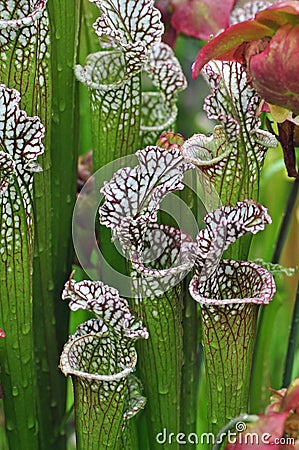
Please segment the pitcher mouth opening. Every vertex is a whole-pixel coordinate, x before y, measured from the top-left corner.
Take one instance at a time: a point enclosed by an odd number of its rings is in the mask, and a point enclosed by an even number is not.
[[[137,354],[134,346],[126,350],[126,354],[121,353],[125,348],[116,339],[113,345],[120,348],[118,350],[119,356],[118,361],[113,360],[113,364],[108,361],[109,357],[109,350],[107,357],[105,354],[105,346],[108,346],[111,341],[112,337],[107,338],[107,336],[95,335],[90,334],[82,336],[69,341],[65,346],[61,356],[60,365],[61,370],[66,376],[70,375],[89,380],[94,380],[100,382],[111,382],[123,379],[129,375],[134,370],[137,363]],[[87,345],[95,347],[103,347],[98,353],[102,353],[102,358],[97,358],[96,364],[93,364],[93,360],[89,360],[88,355],[84,360],[84,351],[83,346],[87,347]],[[102,365],[100,360],[106,360],[106,364]],[[93,358],[95,354],[93,351]]]
[[[210,278],[204,282],[200,282],[200,276],[196,275],[192,278],[189,289],[193,299],[202,305],[214,305],[219,306],[233,304],[251,303],[254,304],[268,304],[275,292],[275,283],[272,275],[264,268],[254,263],[242,261],[225,260],[221,260],[216,270]]]

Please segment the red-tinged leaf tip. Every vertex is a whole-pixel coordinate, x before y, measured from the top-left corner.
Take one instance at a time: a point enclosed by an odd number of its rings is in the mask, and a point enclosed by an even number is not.
[[[275,32],[275,30],[265,25],[253,20],[248,20],[234,25],[214,38],[201,49],[198,54],[195,62],[192,68],[192,75],[193,79],[197,78],[205,64],[212,60],[212,59],[226,61],[233,61],[244,62],[236,55],[236,51],[241,44],[266,37],[271,37]]]
[[[5,332],[1,329],[0,330],[0,338],[5,338],[6,336]]]

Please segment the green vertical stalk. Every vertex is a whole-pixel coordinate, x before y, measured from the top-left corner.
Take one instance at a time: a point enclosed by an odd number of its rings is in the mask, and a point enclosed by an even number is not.
[[[32,278],[34,245],[33,206],[33,176],[29,170],[38,170],[38,166],[35,161],[37,156],[43,152],[41,140],[44,136],[44,129],[37,117],[28,117],[26,113],[19,109],[20,96],[17,91],[8,89],[3,84],[0,89],[0,121],[1,125],[0,140],[1,169],[0,182],[1,189],[0,200],[1,243],[0,252],[1,257],[0,272],[0,305],[1,323],[6,333],[6,338],[1,340],[0,347],[1,380],[4,396],[5,425],[10,448],[27,449],[25,448],[39,449],[38,438],[36,374],[34,368],[34,347],[32,323]]]
[[[37,433],[36,396],[37,396],[35,374],[33,368],[32,309],[32,288],[31,281],[33,248],[32,243],[28,242],[26,224],[28,217],[23,207],[18,211],[19,223],[19,232],[14,234],[11,246],[6,249],[12,254],[1,261],[0,282],[1,314],[1,322],[6,331],[6,338],[0,342],[1,380],[5,397],[4,398],[5,422],[10,448],[26,449],[27,448],[38,449]],[[22,200],[19,189],[16,189],[16,194],[10,205],[13,211],[15,201],[20,205]],[[4,221],[4,214],[2,209],[1,214],[1,229]],[[15,210],[13,217],[17,214]],[[24,266],[24,261],[28,262]]]
[[[214,274],[204,282],[200,281],[200,276],[195,275],[190,286],[191,295],[201,305],[203,342],[208,391],[208,422],[210,426],[210,431],[216,436],[220,429],[235,416],[247,411],[249,394],[249,384],[253,349],[255,340],[258,304],[269,302],[274,294],[275,288],[273,277],[265,269],[252,263],[228,260],[222,260]]]
[[[42,98],[36,112],[44,116],[47,130],[47,148],[43,162],[43,172],[35,184],[35,214],[36,228],[33,285],[35,348],[39,397],[38,395],[40,449],[65,448],[66,443],[64,433],[57,436],[57,431],[64,414],[65,405],[66,383],[57,368],[60,350],[67,335],[68,327],[67,310],[58,307],[56,302],[71,267],[71,224],[72,206],[75,200],[75,189],[77,152],[76,147],[78,139],[76,122],[75,95],[75,81],[73,70],[78,39],[79,1],[71,6],[64,3],[49,2],[48,8],[51,31],[50,40],[51,65],[48,69],[47,75],[48,79],[46,97]]]
[[[3,318],[10,323],[7,343],[9,347],[9,362],[4,363],[3,384],[7,385],[5,402],[8,406],[5,413],[9,444],[12,448],[37,448],[38,433],[41,427],[38,404],[40,398],[36,386],[36,374],[34,366],[33,315],[32,304],[33,286],[32,282],[33,262],[33,248],[37,239],[37,230],[34,231],[33,223],[36,219],[33,201],[33,191],[32,176],[28,176],[27,170],[39,171],[38,167],[24,157],[23,168],[19,166],[17,170],[18,181],[8,190],[11,204],[9,209],[12,214],[12,235],[13,249],[10,253],[9,245],[5,244],[7,257],[1,276],[2,284],[1,303],[3,307]],[[38,115],[48,130],[51,113],[51,93],[49,49],[49,23],[45,6],[46,2],[38,1],[33,7],[31,2],[4,2],[2,13],[6,13],[7,26],[1,27],[1,43],[0,82],[21,92],[21,105],[29,115]],[[35,184],[42,185],[45,192],[49,178],[49,171],[48,134],[45,140],[47,150],[45,156],[41,161],[44,167],[44,175],[35,177]],[[4,133],[1,146],[10,152]],[[5,197],[3,197],[2,219],[5,219]],[[5,297],[9,303],[9,314],[5,313]],[[29,140],[24,144],[23,155],[28,151]],[[6,358],[4,350],[1,357]],[[17,149],[13,153],[17,158]]]
[[[267,386],[270,380],[269,375],[269,360],[265,351],[269,341],[269,335],[273,329],[273,324],[277,310],[273,309],[265,310],[263,306],[260,310],[259,315],[256,346],[254,352],[253,367],[251,385],[251,408],[253,412],[259,412],[267,404],[268,394]],[[286,202],[286,206],[278,234],[273,254],[271,259],[272,263],[278,263],[281,257],[289,229],[297,199],[299,186],[299,181],[297,178],[293,183]],[[265,379],[268,380],[267,384],[260,381]],[[264,376],[260,377],[260,373],[264,373]]]
[[[77,58],[80,20],[81,0],[75,0],[70,3],[51,1],[48,6],[51,25],[52,51],[52,62],[53,98],[51,132],[51,158],[52,224],[52,251],[53,255],[52,266],[54,281],[53,294],[55,309],[58,349],[60,351],[67,335],[68,314],[63,306],[57,301],[70,271],[72,262],[72,248],[71,225],[73,208],[76,198],[77,162],[79,135],[78,88],[75,77],[74,68]]]
[[[78,78],[89,86],[93,113],[94,163],[96,170],[114,159],[133,153],[142,144],[154,135],[154,143],[157,138],[157,123],[163,117],[162,123],[169,118],[168,127],[173,124],[176,114],[176,108],[172,108],[176,91],[185,87],[185,80],[178,63],[175,59],[171,50],[160,43],[163,30],[159,13],[150,1],[129,1],[126,10],[117,11],[119,5],[106,1],[100,2],[101,15],[95,25],[97,34],[114,41],[117,50],[104,51],[88,56],[85,68],[78,68],[77,73]],[[169,298],[160,298],[157,305],[145,296],[145,301],[141,300],[141,309],[145,308],[142,316],[152,329],[152,342],[148,345],[142,346],[140,369],[152,367],[150,373],[143,372],[146,391],[149,401],[147,416],[151,437],[151,446],[155,444],[155,434],[161,431],[164,421],[167,427],[178,430],[180,426],[180,405],[182,354],[182,298],[171,293]],[[142,95],[141,84],[141,70],[146,70],[152,79],[153,83],[161,92],[156,95]],[[100,248],[107,248],[108,235],[100,232]],[[161,101],[167,104],[165,115],[161,114]],[[155,330],[161,320],[166,331]],[[167,311],[169,323],[161,316]],[[151,316],[153,312],[159,315],[155,318]],[[167,341],[171,341],[171,353]],[[132,10],[134,15],[128,14]]]
[[[184,156],[195,165],[207,200],[211,197],[213,190],[217,191],[219,198],[224,205],[235,205],[237,201],[248,199],[258,200],[259,194],[260,176],[266,154],[267,148],[277,146],[276,138],[268,132],[261,129],[261,122],[256,112],[259,102],[259,98],[254,89],[249,86],[245,69],[239,64],[232,62],[211,61],[204,70],[204,76],[211,87],[212,93],[205,99],[204,108],[209,119],[216,119],[220,124],[216,125],[211,136],[196,134],[186,141],[182,148]],[[230,247],[225,256],[230,258],[247,260],[252,237],[248,235],[243,237]]]
[[[201,332],[200,327],[200,323],[197,305],[191,297],[188,291],[188,284],[191,278],[187,277],[184,281],[184,298],[183,321],[183,356],[182,379],[181,410],[181,430],[187,435],[188,435],[196,430],[197,411],[197,401],[200,372],[200,353],[199,345]],[[188,443],[186,447],[188,449]]]
[[[197,244],[195,264],[195,274],[191,281],[189,289],[193,299],[201,305],[202,341],[204,352],[208,395],[208,422],[214,435],[232,418],[247,410],[249,394],[249,385],[252,355],[255,338],[258,304],[268,304],[275,292],[275,285],[272,275],[265,269],[255,264],[242,261],[220,260],[222,253],[239,238],[249,232],[255,234],[259,231],[264,229],[266,223],[271,223],[271,219],[264,207],[256,202],[248,201],[238,202],[235,207],[225,206],[219,208],[206,215],[203,220],[206,224],[206,228],[199,231],[197,238]]]
[[[26,221],[28,217],[22,207],[18,212],[20,228],[19,233],[15,233],[13,244],[10,248],[11,255],[4,260],[2,256],[0,278],[1,322],[6,331],[6,338],[0,342],[1,376],[1,383],[3,387],[4,395],[5,424],[10,448],[26,449],[27,448],[38,449],[36,404],[37,398],[35,374],[33,368],[32,310],[32,288],[31,281],[32,263],[24,265],[24,261],[31,262],[33,249],[27,238]],[[14,201],[20,204],[21,198],[20,192],[16,191]],[[1,216],[1,228],[3,224],[3,210]],[[13,202],[9,205],[13,208]]]
[[[191,278],[190,273],[184,280],[184,288],[183,331],[183,348],[184,362],[182,370],[181,418],[181,429],[187,436],[197,430],[197,403],[199,384],[200,381],[201,357],[202,350],[199,344],[201,341],[201,330],[198,306],[193,300],[189,291],[189,285]],[[198,223],[200,219],[198,199],[201,199],[197,191],[197,185],[198,183],[196,171],[189,171],[184,178],[184,182],[190,189],[179,194],[181,199],[182,198],[191,210]],[[194,448],[194,445],[188,443],[184,446],[187,448]],[[181,213],[181,220],[185,219]]]
[[[248,408],[248,398],[249,380],[251,369],[251,357],[255,340],[256,322],[258,307],[254,305],[247,305],[240,310],[237,306],[233,307],[202,307],[203,347],[205,351],[205,359],[208,393],[208,421],[211,431],[216,435],[221,428],[237,414],[246,412]]]
[[[75,400],[75,419],[78,450],[117,449],[122,450],[124,441],[126,445],[133,442],[133,437],[126,434],[134,428],[126,428],[126,422],[134,416],[145,404],[145,399],[139,394],[140,382],[131,373],[135,368],[137,361],[137,357],[134,345],[134,340],[140,337],[147,338],[149,334],[140,322],[136,322],[135,318],[130,312],[128,302],[119,296],[117,290],[106,285],[99,281],[84,280],[77,284],[73,279],[66,283],[62,299],[70,298],[69,306],[73,310],[84,309],[92,312],[97,316],[78,326],[75,334],[70,337],[63,350],[60,361],[60,366],[63,374],[72,376]],[[123,427],[127,432],[122,436]]]
[[[181,426],[181,401],[183,354],[183,331],[182,324],[183,302],[182,280],[191,268],[190,249],[193,245],[191,238],[179,230],[169,226],[154,223],[160,203],[166,194],[174,190],[183,188],[181,181],[185,171],[189,169],[177,147],[166,150],[160,147],[148,147],[136,153],[140,164],[132,169],[127,168],[119,170],[112,179],[102,190],[106,200],[100,210],[100,222],[113,230],[114,237],[118,237],[130,259],[134,270],[131,277],[133,285],[132,290],[135,300],[134,307],[146,323],[150,335],[148,343],[139,346],[139,366],[148,402],[146,409],[146,417],[151,449],[160,446],[156,439],[158,433],[163,433],[164,427],[170,433],[179,433]]]
[[[115,50],[113,51],[104,51],[89,55],[86,61],[85,67],[77,70],[78,79],[86,83],[90,91],[92,140],[93,144],[93,162],[95,171],[118,158],[131,154],[139,148],[139,137],[141,106],[141,76],[139,72],[126,80],[126,67],[123,52]],[[110,232],[104,227],[100,227],[98,235],[99,246],[108,262],[119,270],[125,271],[125,260],[121,258],[110,241]],[[100,279],[106,280],[105,267],[100,267]]]
[[[123,374],[119,373],[106,376],[97,375],[93,381],[89,380],[88,374],[83,374],[72,377],[72,381],[74,390],[75,406],[75,423],[77,443],[78,450],[96,450],[100,449],[131,450],[139,450],[137,429],[135,420],[131,418],[144,406],[145,399],[142,397],[142,404],[138,405],[133,398],[134,405],[133,410],[127,410],[128,400],[130,393],[130,386],[132,375],[128,375],[129,370],[122,370]],[[137,361],[134,355],[132,365]],[[128,357],[126,357],[126,363],[128,366]],[[130,417],[127,416],[128,412]]]
[[[45,11],[33,16],[30,26],[23,27],[21,23],[16,26],[10,22],[0,49],[3,54],[0,70],[1,81],[19,89],[22,95],[22,106],[26,107],[27,113],[39,115],[46,127],[45,154],[41,162],[44,171],[36,177],[34,189],[35,253],[33,272],[33,314],[38,384],[39,389],[38,404],[40,448],[50,449],[52,445],[57,446],[55,430],[64,414],[64,402],[65,384],[57,368],[59,352],[67,334],[67,317],[65,309],[59,316],[63,338],[56,338],[54,301],[61,292],[65,278],[70,269],[71,223],[72,206],[71,195],[75,201],[76,159],[76,151],[77,135],[71,130],[77,130],[74,119],[75,81],[73,71],[79,23],[79,0],[72,8],[68,5],[51,1],[49,5],[50,19]],[[29,3],[24,2],[17,5],[25,15],[31,13]],[[37,2],[35,12],[45,7],[44,2]],[[10,11],[11,5],[7,2],[7,12],[20,15],[18,10]],[[61,449],[65,446],[62,438]]]
[[[150,449],[169,448],[169,435],[173,432],[175,436],[182,431],[181,426],[181,418],[182,371],[184,362],[183,345],[183,328],[184,288],[185,284],[182,280],[186,269],[181,266],[183,260],[182,245],[191,244],[191,239],[179,230],[168,226],[154,225],[149,230],[144,245],[143,259],[147,261],[150,255],[152,262],[147,264],[147,269],[141,264],[137,270],[142,278],[137,278],[139,296],[136,307],[139,315],[146,326],[149,333],[149,339],[138,347],[139,363],[139,369],[148,401],[147,406],[147,424],[149,432]],[[157,258],[151,253],[147,254],[146,249],[152,247],[153,251],[160,246],[164,248],[164,253]],[[175,268],[173,275],[168,277],[166,269],[163,273],[164,266]],[[175,438],[172,444],[173,448],[179,448]]]
[[[75,418],[77,450],[97,450],[99,447],[99,443],[101,443],[101,448],[115,450],[120,449],[121,436],[121,425],[124,403],[124,395],[121,403],[116,399],[112,397],[109,399],[115,407],[108,412],[106,409],[100,411],[99,404],[99,392],[92,387],[91,383],[86,383],[74,376],[73,381],[76,413]],[[100,429],[100,433],[93,431]]]
[[[149,433],[149,441],[151,450],[168,448],[168,442],[161,445],[156,437],[166,429],[168,433],[180,433],[180,408],[183,356],[182,350],[183,344],[182,312],[183,308],[183,297],[182,284],[153,299],[149,298],[142,298],[136,307],[138,312],[149,332],[149,339],[138,346],[139,364],[140,375],[143,382],[146,396],[148,400],[147,407],[147,421]],[[173,448],[179,448],[174,443]]]
[[[295,208],[297,200],[299,189],[299,176],[293,183],[288,197],[282,221],[280,228],[272,258],[272,263],[279,263],[287,237],[289,230],[292,218],[293,218],[293,212]]]
[[[93,111],[92,122],[94,149],[93,158],[95,170],[116,159],[126,155],[131,154],[139,148],[140,108],[141,110],[141,77],[138,73],[115,90],[105,93],[103,97],[98,101],[91,103]],[[116,59],[116,56],[112,55],[111,56]]]

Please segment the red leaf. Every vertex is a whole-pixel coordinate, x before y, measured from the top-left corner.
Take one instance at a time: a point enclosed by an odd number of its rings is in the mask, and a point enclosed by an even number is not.
[[[249,70],[252,77],[253,85],[259,93],[268,103],[280,106],[293,111],[295,114],[299,114],[299,92],[298,79],[299,61],[298,57],[299,53],[299,25],[293,26],[289,24],[282,25],[272,38],[268,46],[263,52],[253,56],[250,60],[249,65]]]
[[[214,38],[201,49],[198,54],[192,69],[192,77],[196,80],[204,65],[212,59],[230,61],[234,61],[238,60],[235,53],[239,46],[246,42],[252,41],[266,37],[270,37],[274,34],[274,30],[267,26],[252,20],[248,20],[232,26],[228,29]]]

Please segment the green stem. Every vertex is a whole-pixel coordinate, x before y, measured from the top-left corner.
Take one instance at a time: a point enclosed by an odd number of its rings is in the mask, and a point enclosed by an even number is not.
[[[110,394],[110,398],[106,401],[101,400],[100,388],[96,390],[95,384],[90,381],[83,380],[77,377],[73,377],[73,381],[75,402],[75,422],[77,450],[97,450],[100,448],[104,450],[120,450],[122,418],[124,407],[124,398],[116,389]]]
[[[95,171],[113,160],[133,153],[138,149],[139,145],[140,112],[141,106],[141,79],[139,73],[127,81],[120,87],[107,92],[92,102],[93,108],[93,115],[92,119],[94,148],[93,158]]]
[[[197,404],[200,370],[202,359],[202,350],[199,345],[201,341],[201,325],[199,317],[198,305],[194,301],[189,292],[189,284],[192,277],[188,276],[183,281],[184,285],[183,289],[184,293],[183,326],[183,349],[184,361],[182,371],[181,415],[181,430],[187,435],[195,432],[197,419]],[[200,222],[200,207],[198,203],[200,196],[197,191],[198,178],[195,171],[188,171],[184,178],[184,184],[190,188],[185,189],[179,194],[182,199],[188,206],[196,219],[197,224]],[[180,211],[180,220],[181,228],[185,230],[184,223],[184,213]],[[195,448],[192,444],[186,443],[185,448]]]
[[[138,439],[138,434],[136,420],[137,419],[133,418],[126,422],[124,429],[122,430],[121,437],[121,449],[124,450],[138,450],[140,449]]]
[[[39,402],[40,398],[37,388],[37,374],[35,370],[33,312],[32,306],[33,286],[32,278],[35,231],[30,223],[35,223],[32,186],[33,176],[25,175],[23,169],[17,175],[14,185],[9,187],[7,198],[2,197],[0,219],[2,229],[6,228],[7,218],[5,213],[6,205],[10,205],[9,209],[11,221],[10,228],[11,236],[4,247],[2,255],[4,258],[0,266],[0,290],[2,323],[7,336],[0,346],[2,372],[1,377],[5,397],[4,402],[7,435],[10,448],[27,449],[40,449],[39,438],[40,423],[38,423]],[[33,21],[29,26],[20,25],[17,33],[11,33],[9,21],[7,26],[9,39],[5,38],[5,27],[1,46],[0,71],[1,83],[5,83],[8,87],[17,89],[21,95],[21,106],[28,115],[40,115],[44,125],[48,126],[51,104],[51,87],[48,76],[49,64],[47,41],[49,32],[47,15],[45,11],[41,17]],[[17,2],[14,19],[28,14],[25,3]],[[48,177],[48,163],[46,163],[44,177]],[[39,174],[36,178],[37,184],[42,183]],[[47,154],[42,162],[49,161]],[[47,411],[42,412],[47,416]]]
[[[258,306],[250,304],[244,304],[242,308],[238,309],[238,305],[232,308],[222,307],[208,307],[202,306],[203,340],[203,344],[205,351],[205,359],[207,382],[209,394],[208,421],[211,427],[211,431],[215,436],[224,425],[238,414],[247,411],[248,405],[248,393],[251,364],[251,359],[255,338],[255,330]]]
[[[260,382],[269,376],[265,375],[269,372],[269,366],[267,358],[265,358],[265,349],[267,348],[269,341],[269,330],[272,329],[272,324],[275,319],[275,311],[270,307],[266,315],[265,312],[265,307],[261,305],[258,321],[256,345],[254,350],[252,376],[251,383],[251,408],[256,412],[267,403],[265,398],[268,398],[267,386],[265,386]],[[275,247],[272,258],[272,263],[279,263],[288,233],[298,195],[299,187],[299,179],[296,179],[293,183],[292,187],[290,191]],[[260,376],[263,372],[264,376]]]
[[[188,284],[190,280],[188,276],[188,281],[184,279],[184,291],[186,295],[184,297],[183,324],[183,346],[184,362],[182,370],[182,389],[181,422],[181,430],[187,435],[196,431],[197,408],[197,402],[200,364],[199,357],[199,339],[198,337],[200,324],[199,321],[197,304],[193,300],[188,292]],[[189,444],[185,447],[188,448]]]
[[[288,387],[292,380],[292,374],[295,355],[297,347],[299,332],[299,282],[298,284],[297,291],[294,308],[291,328],[288,346],[287,356],[286,356],[284,372],[283,376],[283,380],[282,387]]]
[[[276,243],[274,252],[272,258],[272,263],[279,263],[280,259],[285,243],[288,233],[290,224],[293,217],[293,213],[296,203],[298,195],[299,189],[299,176],[293,183],[291,189],[287,202],[286,208],[284,214],[279,233]]]
[[[78,88],[74,73],[74,66],[76,62],[78,45],[81,4],[81,0],[75,0],[71,2],[63,2],[49,1],[49,10],[51,22],[52,44],[53,84],[53,105],[51,131],[51,148],[52,160],[51,181],[52,201],[51,214],[52,212],[53,254],[52,266],[55,283],[52,295],[55,300],[55,310],[58,347],[59,353],[67,338],[68,332],[68,312],[63,303],[56,300],[60,297],[63,286],[71,271],[72,257],[72,244],[71,225],[73,209],[76,198],[77,160],[79,140],[78,113]]]
[[[260,303],[267,304],[273,297],[275,290],[274,280],[271,274],[256,264],[242,261],[222,260],[211,277],[204,281],[198,275],[194,276],[190,284],[190,292],[195,301],[199,302],[201,306],[202,330],[202,343],[204,350],[208,397],[208,422],[210,426],[210,431],[215,435],[224,427],[227,422],[239,414],[247,412],[249,399],[249,384],[251,372],[252,356],[255,340],[258,309]]]
[[[167,442],[164,446],[157,442],[156,437],[166,429],[168,433],[180,433],[180,404],[181,382],[183,337],[182,332],[182,318],[183,298],[182,285],[179,284],[170,291],[154,299],[144,298],[138,304],[137,311],[149,333],[149,339],[138,346],[140,378],[143,382],[147,401],[146,411],[150,446],[151,450],[159,450],[168,448]],[[174,443],[172,448],[179,448]]]
[[[48,116],[43,119],[47,130],[47,140],[46,151],[42,162],[43,172],[35,183],[35,211],[36,227],[33,281],[35,348],[37,367],[38,389],[40,449],[64,449],[66,445],[65,431],[57,435],[55,434],[64,415],[66,388],[65,380],[57,368],[60,351],[68,331],[68,309],[55,300],[59,297],[66,278],[71,270],[71,224],[72,208],[75,200],[76,172],[76,154],[77,136],[75,131],[67,132],[65,130],[77,130],[75,123],[76,112],[75,103],[75,80],[73,72],[77,42],[79,14],[79,1],[71,6],[63,3],[49,2],[49,12],[51,27],[51,55],[52,71],[49,76],[48,93],[48,101],[43,106],[40,113]],[[50,99],[53,94],[52,110]]]
[[[103,51],[89,56],[86,61],[86,67],[91,73],[89,82],[96,82],[97,86],[90,87],[90,101],[91,105],[93,152],[93,162],[95,172],[119,158],[134,153],[139,147],[140,133],[141,99],[141,76],[139,72],[119,85],[119,81],[125,70],[122,52],[118,51],[109,52]],[[108,263],[115,266],[115,262],[118,271],[125,270],[125,259],[121,257],[111,242],[110,233],[106,228],[100,226],[98,234],[99,247]],[[100,279],[107,282],[109,278],[103,265],[100,269]],[[100,73],[97,79],[93,80],[93,73]]]
[[[7,435],[10,448],[24,450],[29,449],[38,450],[37,421],[36,405],[37,401],[36,381],[34,369],[33,346],[32,313],[32,285],[31,281],[32,263],[32,245],[28,240],[26,226],[27,216],[23,208],[16,213],[20,219],[20,233],[15,233],[11,249],[8,249],[6,261],[1,263],[0,270],[1,325],[5,329],[6,337],[0,343],[1,379],[4,395],[4,406]],[[14,201],[20,205],[22,201],[22,196],[19,191]],[[3,225],[3,217],[1,213],[1,222]],[[15,209],[12,202],[11,207]]]

